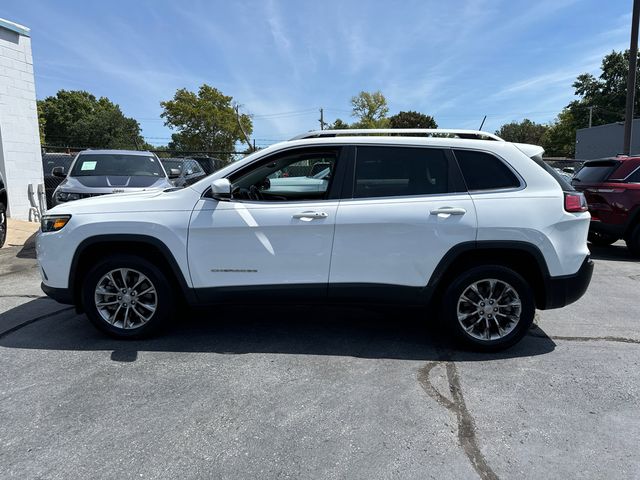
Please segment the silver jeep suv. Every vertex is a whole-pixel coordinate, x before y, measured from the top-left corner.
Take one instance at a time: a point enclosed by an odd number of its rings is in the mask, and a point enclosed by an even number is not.
[[[171,188],[175,185],[169,179],[179,176],[180,172],[172,169],[168,175],[157,156],[147,151],[107,150],[86,150],[80,152],[71,166],[69,172],[65,172],[63,167],[55,167],[52,172],[54,176],[66,177],[56,189],[53,195],[53,204],[56,205],[70,201],[107,194]]]

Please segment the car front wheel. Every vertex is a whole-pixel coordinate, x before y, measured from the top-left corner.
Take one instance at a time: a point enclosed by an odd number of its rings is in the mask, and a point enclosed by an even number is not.
[[[626,240],[626,244],[630,252],[636,257],[640,257],[640,224],[635,226]]]
[[[175,298],[169,280],[162,270],[144,258],[125,254],[113,255],[96,264],[88,273],[83,286],[82,295],[83,306],[90,321],[100,330],[112,336],[120,338],[137,338],[146,336],[156,330],[170,318],[174,310]]]
[[[589,232],[588,237],[589,242],[596,246],[608,246],[616,242],[618,238],[617,237],[600,232]]]
[[[0,202],[0,249],[4,244],[6,239],[7,233],[7,225],[6,206]]]
[[[535,314],[535,304],[532,290],[523,277],[511,269],[500,266],[479,266],[462,273],[449,285],[444,295],[442,316],[448,328],[455,338],[465,347],[481,351],[497,351],[505,349],[517,343],[529,330]]]

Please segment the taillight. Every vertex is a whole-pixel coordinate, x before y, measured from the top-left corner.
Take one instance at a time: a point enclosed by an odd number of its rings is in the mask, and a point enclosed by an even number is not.
[[[567,212],[575,213],[580,212],[584,212],[588,210],[587,203],[585,198],[583,194],[579,192],[564,192],[564,207]]]

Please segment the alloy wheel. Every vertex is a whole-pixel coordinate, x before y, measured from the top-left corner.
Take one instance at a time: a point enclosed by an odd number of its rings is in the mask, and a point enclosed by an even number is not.
[[[158,297],[155,286],[147,276],[136,270],[124,268],[120,268],[111,271],[101,277],[95,288],[94,297],[96,309],[102,318],[111,325],[123,329],[135,329],[147,323],[153,317],[158,305]]]
[[[504,281],[496,279],[483,279],[473,283],[466,288],[459,297],[457,304],[457,314],[458,322],[467,334],[477,340],[488,341],[501,339],[513,331],[519,323],[522,310],[522,305],[519,295],[513,287]]]

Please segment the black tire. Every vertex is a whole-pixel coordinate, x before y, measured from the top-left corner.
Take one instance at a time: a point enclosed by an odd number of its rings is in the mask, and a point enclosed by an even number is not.
[[[6,206],[0,202],[0,249],[4,245],[7,235],[7,225]]]
[[[588,241],[592,244],[596,246],[608,246],[616,242],[619,239],[615,236],[600,232],[589,232],[588,237]]]
[[[151,262],[139,256],[124,254],[114,254],[100,261],[93,266],[84,279],[81,294],[82,303],[87,316],[93,325],[101,331],[116,338],[140,338],[148,336],[155,332],[171,318],[175,310],[176,300],[173,284],[165,273]],[[109,314],[104,307],[101,311],[96,305],[96,288],[103,278],[108,273],[120,269],[132,270],[127,275],[130,280],[129,287],[138,277],[131,276],[139,273],[147,277],[148,283],[143,283],[140,288],[147,289],[149,285],[155,288],[156,295],[149,294],[145,297],[125,297],[134,300],[128,306],[133,311],[137,298],[139,311],[146,312],[148,319],[144,324],[139,316],[131,314],[131,318],[140,319],[139,326],[135,326],[135,321],[129,329],[118,324],[124,323],[122,311],[116,314],[114,324],[109,323],[102,315]],[[113,275],[118,287],[127,286],[121,280],[123,276]],[[146,310],[139,305],[148,303],[156,306],[155,311]],[[115,297],[111,292],[106,301],[119,301],[120,297]],[[123,307],[119,302],[115,307],[107,307],[114,310],[117,306]],[[108,291],[117,291],[113,289]]]
[[[640,224],[639,224],[632,228],[630,235],[626,239],[626,244],[630,252],[635,256],[640,257]]]
[[[473,350],[487,352],[493,352],[503,350],[517,343],[528,331],[533,321],[535,313],[535,302],[532,289],[522,276],[507,267],[487,265],[474,267],[462,273],[450,284],[445,292],[442,304],[441,317],[450,333],[461,346]],[[458,319],[458,302],[464,292],[474,284],[487,279],[494,279],[501,282],[496,289],[495,296],[499,298],[500,292],[499,288],[506,284],[518,295],[520,303],[519,318],[510,331],[506,327],[504,336],[498,338],[480,339],[467,332]],[[513,313],[512,307],[500,307],[498,311],[502,322],[506,321],[505,313]],[[467,317],[470,325],[480,319],[480,313],[475,316]],[[482,326],[486,326],[489,320],[483,316],[487,313],[483,311]],[[479,297],[472,299],[477,302],[478,310],[486,308],[480,306]],[[490,288],[490,283],[481,283],[480,288]],[[497,329],[491,322],[491,329],[495,328],[496,335]],[[477,331],[471,331],[477,335],[481,333]],[[493,317],[490,312],[487,317]],[[483,296],[488,292],[482,291]],[[495,323],[495,318],[490,321]],[[482,328],[479,324],[477,328]]]

